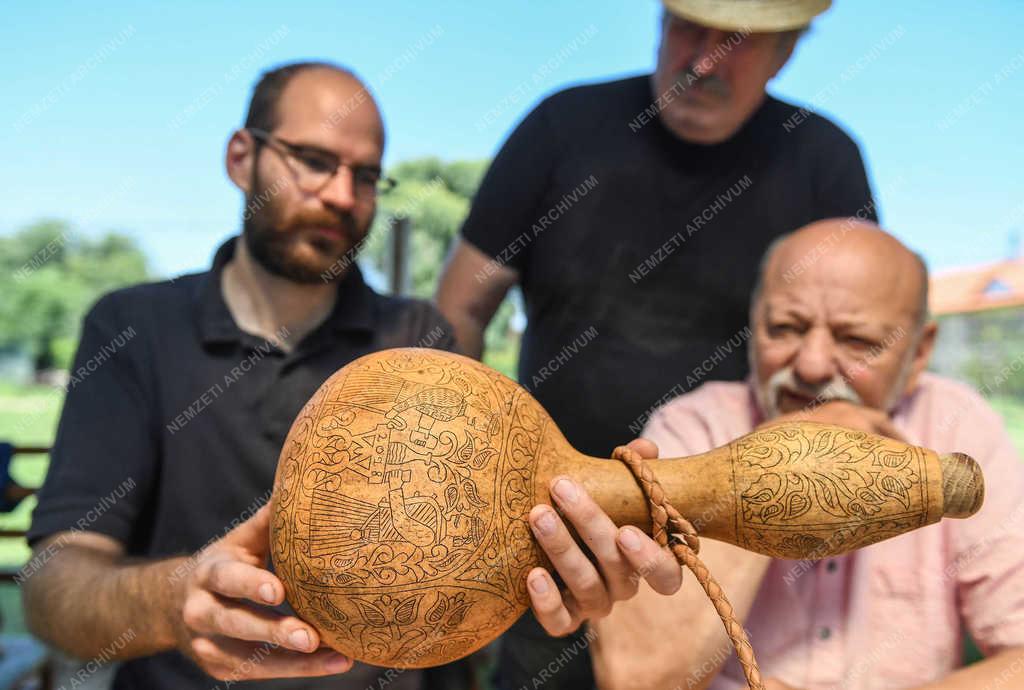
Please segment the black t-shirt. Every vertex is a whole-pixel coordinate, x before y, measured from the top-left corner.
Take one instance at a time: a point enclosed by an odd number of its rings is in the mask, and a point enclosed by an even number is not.
[[[528,316],[519,363],[519,379],[545,407],[574,446],[584,453],[607,457],[615,446],[636,438],[653,408],[709,380],[733,380],[745,376],[749,300],[761,255],[773,239],[822,217],[855,216],[876,221],[875,209],[858,147],[844,132],[824,118],[769,96],[736,136],[718,145],[697,145],[679,140],[655,116],[649,76],[563,90],[545,100],[514,130],[484,178],[462,231],[464,238],[497,261],[519,271]],[[504,640],[502,674],[503,687],[516,688],[526,684],[570,643],[566,639],[547,641],[527,615]],[[589,669],[561,669],[545,687],[587,687]]]
[[[30,542],[68,529],[85,529],[107,535],[125,544],[129,555],[152,558],[191,554],[251,514],[269,499],[279,452],[296,413],[321,384],[341,366],[365,354],[389,347],[416,346],[455,349],[451,328],[433,307],[422,301],[381,296],[366,285],[355,265],[339,283],[337,304],[325,322],[287,353],[270,342],[240,331],[221,294],[221,270],[233,254],[233,240],[219,249],[211,271],[160,283],[132,287],[104,296],[87,315],[47,475],[29,533]],[[154,690],[208,689],[216,683],[178,652],[170,652],[123,663],[113,687]],[[351,673],[339,677],[237,684],[249,688],[361,688],[376,684],[380,670],[358,665]],[[388,678],[390,688],[418,688],[422,680],[419,671]]]

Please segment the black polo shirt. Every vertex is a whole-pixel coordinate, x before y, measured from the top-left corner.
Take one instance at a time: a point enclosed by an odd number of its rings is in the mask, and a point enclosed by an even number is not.
[[[519,382],[528,387],[579,451],[601,457],[638,435],[652,408],[709,380],[739,380],[747,374],[746,341],[749,301],[762,253],[775,238],[821,218],[856,215],[876,221],[875,207],[857,144],[830,120],[770,96],[731,139],[716,145],[699,145],[679,139],[650,110],[655,99],[648,75],[567,89],[544,99],[511,134],[483,179],[461,232],[465,239],[488,255],[519,272],[528,317],[518,366]]]
[[[760,258],[773,239],[818,219],[850,215],[876,221],[875,206],[857,144],[830,120],[769,96],[733,138],[713,146],[684,142],[665,127],[657,113],[665,102],[652,92],[649,75],[562,90],[541,102],[511,134],[483,179],[462,230],[464,238],[499,263],[518,270],[528,318],[518,366],[519,382],[528,387],[578,451],[605,457],[617,446],[638,436],[655,407],[710,380],[737,380],[747,375],[748,308]],[[505,690],[533,687],[543,670],[575,644],[578,652],[544,683],[545,690],[593,687],[586,641],[583,637],[552,639],[527,615],[503,638],[498,687]]]
[[[358,357],[387,347],[417,346],[454,350],[452,330],[440,314],[427,302],[379,295],[367,286],[355,265],[338,284],[338,302],[326,320],[287,353],[268,341],[239,330],[220,292],[222,270],[233,254],[234,239],[220,247],[211,270],[165,282],[135,286],[103,296],[86,316],[48,472],[29,533],[30,542],[61,531],[80,528],[105,534],[125,544],[128,555],[155,558],[194,553],[268,500],[279,453],[293,419],[305,402],[334,371]],[[129,661],[120,667],[113,687],[179,690],[212,687],[213,681],[182,655],[175,652]],[[277,688],[376,688],[377,670],[359,666],[349,674],[329,679],[238,684],[242,687]],[[410,671],[390,680],[388,688],[416,688],[421,674]]]

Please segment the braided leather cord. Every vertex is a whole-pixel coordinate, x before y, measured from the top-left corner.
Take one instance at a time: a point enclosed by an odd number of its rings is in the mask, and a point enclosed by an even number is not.
[[[661,546],[668,546],[679,562],[689,568],[713,604],[734,647],[750,690],[764,690],[761,674],[748,638],[723,590],[697,555],[699,542],[696,530],[667,500],[664,490],[643,458],[635,451],[625,446],[620,446],[612,453],[612,458],[623,462],[630,470],[649,504],[653,537]]]

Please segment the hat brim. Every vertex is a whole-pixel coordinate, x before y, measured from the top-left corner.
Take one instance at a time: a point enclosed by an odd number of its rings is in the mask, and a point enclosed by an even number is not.
[[[672,14],[705,26],[727,31],[772,32],[782,32],[806,27],[813,19],[831,6],[831,0],[662,0],[664,7]]]

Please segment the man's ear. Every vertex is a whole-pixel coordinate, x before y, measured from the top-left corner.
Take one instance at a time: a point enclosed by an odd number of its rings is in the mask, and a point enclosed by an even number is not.
[[[228,176],[236,186],[247,195],[251,192],[251,182],[253,178],[253,171],[255,164],[255,142],[251,134],[243,129],[234,132],[228,142],[225,155],[225,166]]]
[[[911,371],[903,394],[909,393],[916,387],[919,377],[926,369],[933,351],[938,329],[937,323],[933,320],[928,322],[923,326],[911,360]]]

